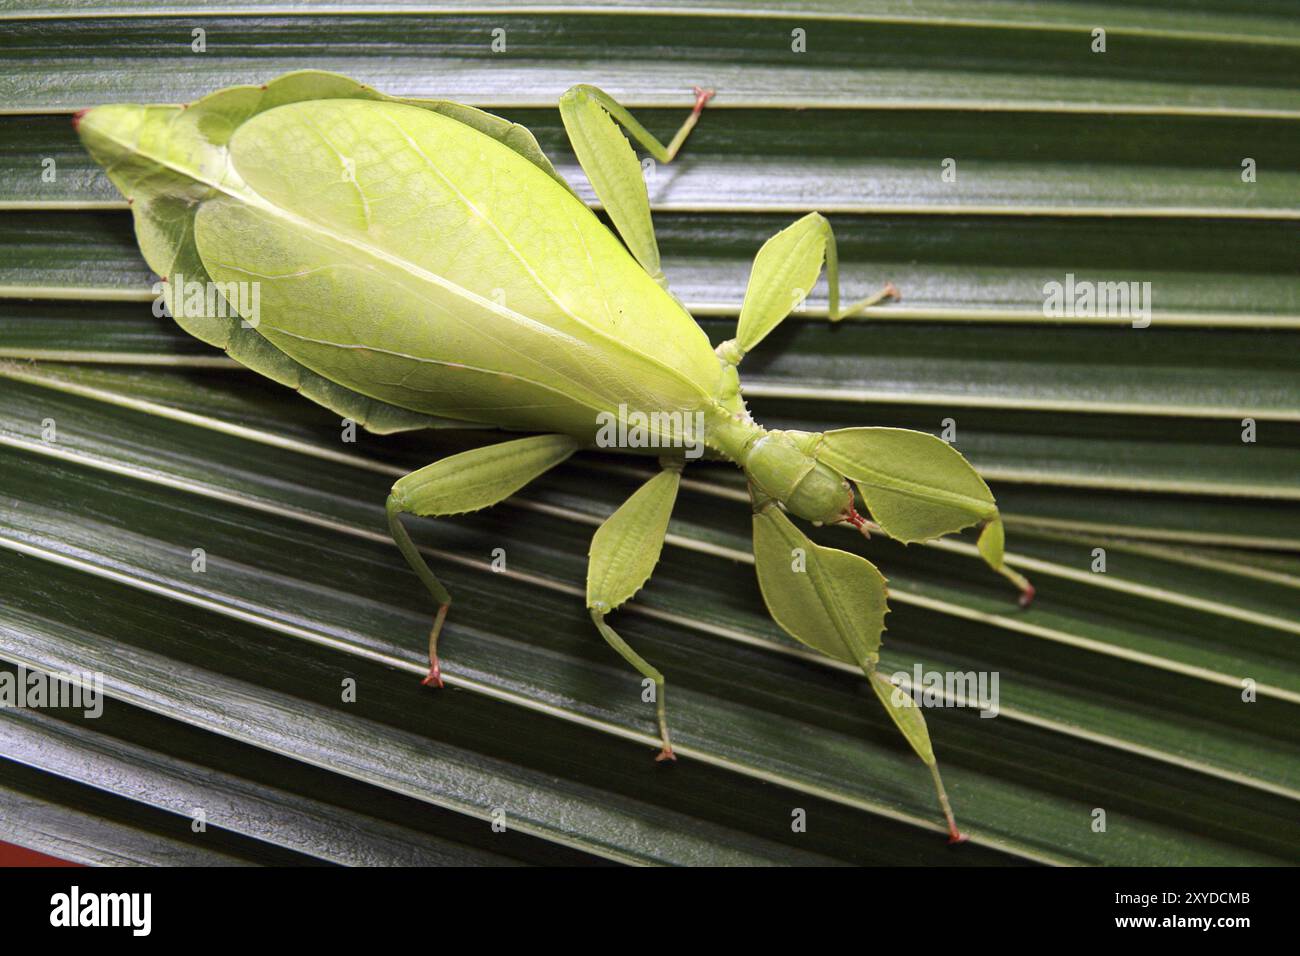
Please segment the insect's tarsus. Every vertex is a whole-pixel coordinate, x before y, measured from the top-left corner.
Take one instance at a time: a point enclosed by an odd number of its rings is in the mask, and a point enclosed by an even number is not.
[[[675,156],[697,123],[706,103],[715,95],[715,91],[697,86],[692,88],[696,98],[692,112],[684,122],[667,147],[667,161],[671,161]]]
[[[450,600],[439,605],[429,636],[429,654],[430,668],[428,674],[421,681],[422,685],[442,688],[444,684],[441,675],[440,665],[437,650],[437,642],[450,606]]]
[[[595,601],[590,610],[592,620],[598,630],[612,648],[631,664],[645,677],[649,678],[655,685],[656,716],[661,738],[661,749],[654,759],[658,762],[677,760],[671,742],[667,720],[665,682],[662,674],[637,654],[617,632],[605,622],[604,618],[610,609],[604,601]]]
[[[997,570],[1017,587],[1020,592],[1018,603],[1021,608],[1028,608],[1034,600],[1036,593],[1036,588],[1025,576],[1004,565]]]
[[[433,574],[423,560],[400,519],[404,507],[399,498],[390,494],[386,504],[386,511],[390,533],[402,554],[438,604],[438,608],[429,636],[429,653],[430,669],[421,683],[425,686],[444,687],[437,652],[437,642],[451,603],[450,595]]]
[[[936,763],[931,763],[930,769],[940,804],[946,819],[949,831],[949,844],[960,844],[965,842],[970,838],[958,829],[953,812]]]
[[[869,521],[857,512],[855,508],[850,507],[850,512],[846,520],[863,535],[863,537],[869,539],[871,530],[879,530],[877,525]]]

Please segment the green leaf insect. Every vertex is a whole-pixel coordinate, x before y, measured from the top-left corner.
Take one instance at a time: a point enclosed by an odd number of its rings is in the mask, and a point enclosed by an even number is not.
[[[742,399],[738,365],[792,311],[826,266],[832,322],[898,295],[892,286],[842,308],[834,234],[821,214],[809,214],[765,242],[755,259],[735,337],[716,348],[670,291],[662,272],[642,170],[624,131],[661,163],[673,161],[712,93],[696,89],[695,109],[666,147],[600,89],[577,85],[559,99],[565,131],[617,235],[564,183],[526,128],[455,103],[389,97],[344,76],[305,70],[260,85],[225,88],[186,107],[106,105],[77,114],[76,123],[85,146],[131,203],[139,245],[149,266],[165,279],[166,304],[181,327],[247,366],[379,434],[452,423],[533,433],[445,458],[396,481],[387,502],[388,523],[398,547],[437,603],[426,683],[442,686],[436,641],[452,600],[403,526],[402,515],[446,516],[493,506],[574,453],[632,425],[642,429],[641,452],[658,456],[662,468],[602,524],[591,544],[586,603],[598,633],[654,686],[662,759],[674,759],[667,722],[664,678],[620,637],[606,618],[643,586],[658,561],[689,448],[702,447],[744,469],[752,496],[754,554],[760,590],[775,621],[808,647],[861,668],[907,742],[931,770],[952,840],[962,839],[945,795],[921,709],[876,671],[888,600],[885,578],[863,557],[814,543],[790,519],[882,532],[904,542],[923,541],[979,524],[979,554],[1030,597],[1033,588],[1003,562],[1003,527],[988,487],[956,451],[932,435],[890,428],[848,428],[823,434],[765,429],[753,420]],[[191,302],[194,284],[215,294]],[[858,513],[855,488],[872,520]]]

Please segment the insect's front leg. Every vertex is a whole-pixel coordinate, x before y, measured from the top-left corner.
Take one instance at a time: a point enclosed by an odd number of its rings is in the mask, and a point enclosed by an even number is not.
[[[424,516],[444,516],[474,511],[499,503],[547,470],[568,458],[579,446],[574,439],[559,435],[541,435],[504,442],[450,456],[403,477],[394,483],[386,505],[389,530],[402,554],[439,606],[429,635],[429,671],[423,684],[443,687],[437,649],[437,642],[451,602],[451,596],[429,567],[400,519],[403,512]]]
[[[891,282],[877,292],[845,306],[841,307],[836,240],[829,222],[820,213],[811,213],[770,238],[756,255],[747,287],[735,338],[721,344],[716,351],[725,360],[734,366],[793,311],[803,301],[816,283],[825,261],[829,293],[829,319],[834,322],[901,295]]]
[[[675,760],[667,723],[664,679],[662,674],[639,656],[605,620],[606,615],[634,596],[649,578],[660,556],[680,481],[682,460],[665,460],[663,470],[644,484],[599,527],[592,541],[587,582],[587,603],[594,624],[604,640],[640,673],[654,683],[656,710],[662,748],[656,760]]]
[[[812,454],[821,462],[855,483],[875,522],[871,530],[882,530],[893,539],[908,543],[931,540],[979,524],[981,531],[978,541],[978,552],[987,564],[1017,587],[1022,608],[1030,606],[1036,591],[1026,577],[1007,565],[1004,556],[1004,527],[994,497],[981,476],[951,445],[928,433],[885,427],[842,428],[821,435]],[[865,533],[870,523],[855,515],[852,523]]]
[[[947,823],[950,841],[957,844],[967,839],[959,832],[939,771],[923,715],[914,701],[877,672],[885,616],[888,612],[886,581],[874,565],[858,555],[816,544],[804,535],[774,501],[750,489],[754,499],[753,540],[756,571],[763,598],[774,620],[795,639],[835,659],[860,667],[900,732],[931,773],[938,801]]]

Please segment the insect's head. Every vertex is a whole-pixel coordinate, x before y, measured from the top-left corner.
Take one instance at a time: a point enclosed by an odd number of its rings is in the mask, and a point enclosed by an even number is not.
[[[781,503],[790,512],[806,520],[821,524],[851,521],[855,517],[853,489],[849,481],[841,474],[815,457],[815,451],[822,438],[822,434],[797,431],[767,431],[750,444],[742,464],[756,491]]]

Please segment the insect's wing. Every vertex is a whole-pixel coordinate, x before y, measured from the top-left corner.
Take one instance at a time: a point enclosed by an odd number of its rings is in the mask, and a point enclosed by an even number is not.
[[[218,175],[229,167],[228,143],[239,126],[260,113],[295,102],[343,99],[401,102],[446,115],[504,143],[567,188],[527,129],[477,109],[445,101],[405,100],[387,96],[343,75],[319,71],[299,71],[283,75],[265,85],[236,86],[218,91],[185,108],[166,106],[109,106],[90,111],[79,123],[84,143],[122,193],[131,199],[140,248],[151,269],[169,280],[163,292],[171,313],[186,332],[226,352],[232,359],[379,434],[430,427],[465,427],[464,423],[417,412],[361,394],[317,373],[284,353],[248,324],[237,303],[224,301],[218,315],[185,306],[186,292],[175,283],[207,288],[212,280],[195,246],[194,210],[212,191],[192,174]]]
[[[417,99],[398,99],[390,97],[381,97],[388,100],[421,107],[444,115],[495,139],[507,146],[545,172],[568,191],[576,196],[570,184],[556,171],[531,132],[525,127],[485,111],[453,102]]]
[[[207,96],[186,109],[169,106],[109,106],[97,108],[80,117],[79,128],[83,142],[121,192],[130,199],[140,248],[150,268],[165,279],[164,295],[171,314],[189,334],[224,351],[242,365],[292,389],[377,434],[429,427],[465,427],[462,423],[415,412],[361,394],[321,376],[277,349],[248,324],[236,305],[221,297],[219,309],[186,308],[186,286],[207,290],[211,279],[195,245],[194,216],[200,202],[212,195],[211,187],[197,181],[194,172],[217,177],[228,168],[227,145],[233,132],[249,118],[277,106],[308,99],[381,97],[354,81],[335,74],[307,71],[286,75],[264,86],[236,86]]]
[[[328,392],[461,420],[569,432],[594,430],[595,413],[620,407],[689,412],[713,395],[721,371],[706,336],[686,313],[636,265],[623,246],[573,194],[555,187],[553,172],[517,152],[509,126],[473,116],[503,138],[491,137],[446,112],[396,101],[358,102],[378,95],[335,75],[293,74],[263,90],[238,86],[188,108],[100,107],[82,118],[83,140],[135,203],[138,234],[147,259],[160,274],[260,288],[262,309],[255,332],[237,317],[186,317],[187,329],[256,369],[319,399]]]

